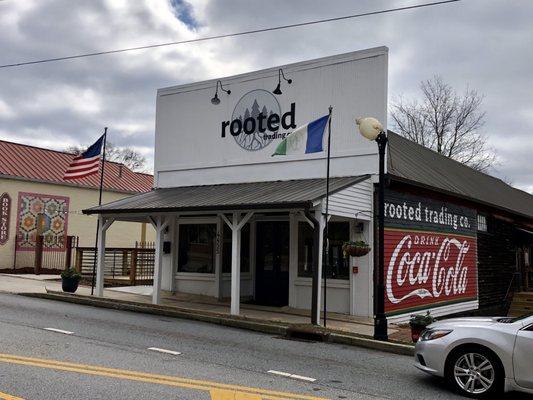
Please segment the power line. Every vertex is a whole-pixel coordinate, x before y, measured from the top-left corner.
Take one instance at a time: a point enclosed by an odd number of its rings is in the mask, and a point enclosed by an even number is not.
[[[47,63],[103,55],[120,53],[138,50],[200,42],[224,38],[234,37],[286,29],[337,21],[362,17],[408,10],[457,2],[462,0],[446,0],[415,5],[375,11],[350,15],[310,21],[273,27],[245,31],[211,36],[200,38],[178,41],[126,48],[67,56],[15,63],[0,65],[0,68],[10,68],[36,64]]]

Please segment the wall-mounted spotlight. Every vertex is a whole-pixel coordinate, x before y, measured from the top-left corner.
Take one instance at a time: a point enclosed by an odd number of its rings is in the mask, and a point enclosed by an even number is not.
[[[227,89],[229,90],[224,89],[220,80],[218,80],[216,86],[216,91],[214,96],[211,100],[211,103],[215,105],[218,105],[220,102],[220,100],[218,96],[218,90],[219,84],[221,89],[221,90],[225,92],[229,95],[231,94],[231,90]]]
[[[292,79],[288,79],[285,77],[282,69],[279,69],[278,74],[278,84],[273,93],[277,95],[281,95],[282,93],[280,86],[281,84],[281,77],[289,84],[293,83],[292,82]]]

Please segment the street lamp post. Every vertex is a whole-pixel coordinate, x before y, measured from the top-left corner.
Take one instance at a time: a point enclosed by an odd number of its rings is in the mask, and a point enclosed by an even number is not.
[[[387,320],[385,315],[384,306],[385,287],[384,284],[384,186],[385,152],[388,139],[381,123],[374,118],[370,117],[356,119],[356,122],[359,127],[360,134],[370,140],[375,140],[378,145],[379,159],[378,214],[378,262],[377,283],[375,278],[374,280],[375,293],[377,297],[374,324],[374,339],[388,341],[387,324]]]

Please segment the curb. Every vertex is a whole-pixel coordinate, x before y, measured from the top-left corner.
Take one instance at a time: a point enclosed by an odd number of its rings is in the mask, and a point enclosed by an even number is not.
[[[260,320],[251,318],[232,316],[206,311],[139,303],[130,301],[100,298],[51,291],[47,293],[19,293],[20,296],[54,300],[89,306],[172,317],[211,323],[224,326],[283,336],[287,334],[290,325],[286,323]],[[327,342],[366,348],[401,355],[414,356],[414,346],[402,343],[377,341],[369,337],[351,334],[339,331],[328,330],[329,334]],[[319,329],[323,331],[324,327]]]
[[[331,333],[329,337],[329,341],[334,343],[348,345],[370,349],[413,357],[414,355],[414,346],[395,342],[387,342],[375,340],[368,337],[350,335],[342,333]]]

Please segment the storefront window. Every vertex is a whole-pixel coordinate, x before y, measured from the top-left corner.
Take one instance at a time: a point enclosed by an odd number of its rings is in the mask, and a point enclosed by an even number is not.
[[[216,224],[184,224],[179,226],[179,244],[178,267],[178,272],[210,273],[214,273],[215,257]]]
[[[337,279],[349,279],[349,258],[344,258],[343,254],[342,247],[345,242],[350,240],[349,222],[330,222],[329,227],[329,264],[327,276],[328,278]]]
[[[222,261],[222,273],[231,273],[232,231],[224,222],[223,227]],[[241,272],[250,272],[250,224],[245,224],[241,231],[241,263],[240,268]]]
[[[323,268],[323,275],[331,279],[349,279],[349,260],[344,258],[342,250],[342,245],[350,239],[349,222],[329,222],[329,268]],[[313,230],[307,222],[299,222],[298,231],[298,276],[303,277],[312,277],[313,253]]]

